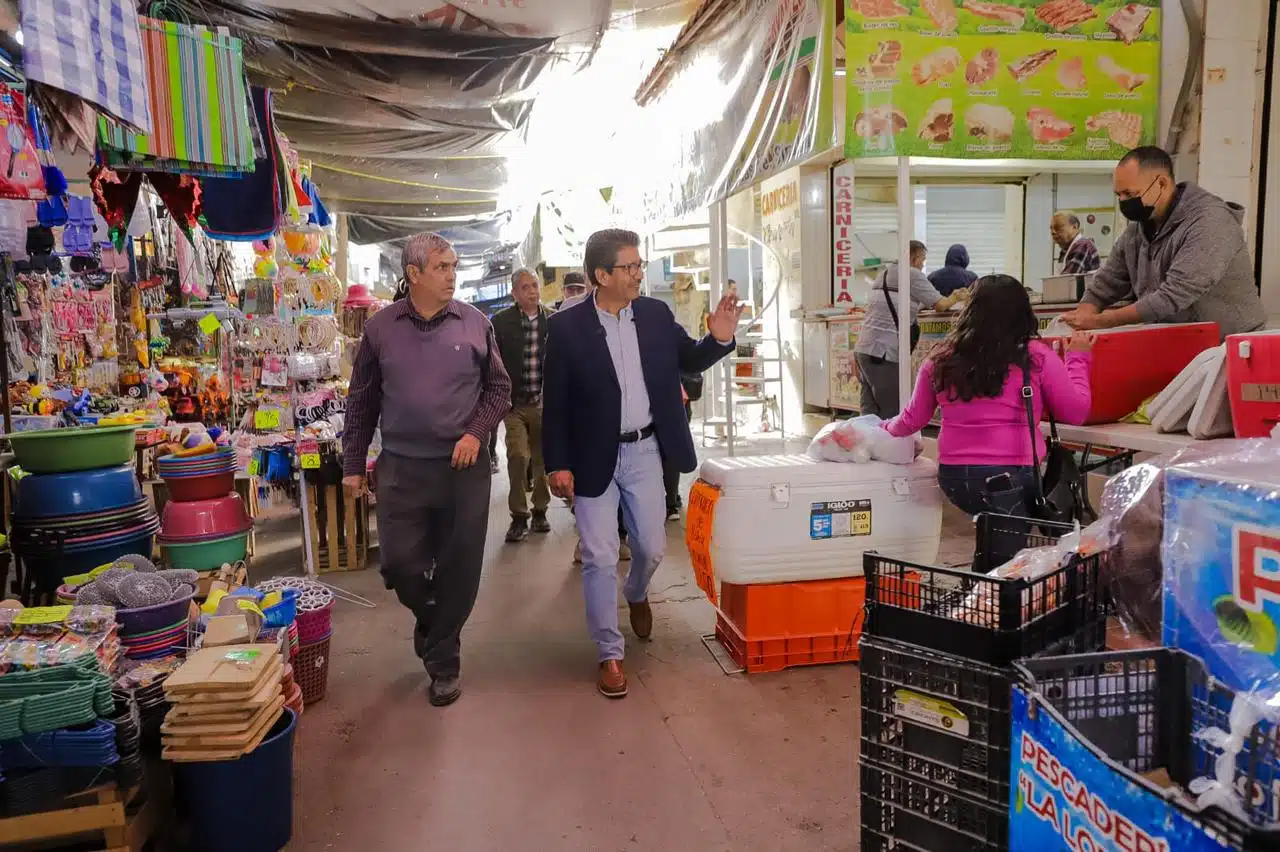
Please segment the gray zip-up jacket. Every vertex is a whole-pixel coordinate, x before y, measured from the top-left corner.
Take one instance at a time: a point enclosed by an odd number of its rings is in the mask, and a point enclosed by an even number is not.
[[[1223,336],[1257,330],[1265,325],[1266,315],[1259,295],[1242,225],[1243,209],[1216,196],[1191,183],[1179,184],[1181,195],[1169,217],[1150,240],[1141,224],[1130,223],[1116,242],[1109,257],[1089,285],[1083,301],[1103,309],[1125,298],[1134,298],[1141,320],[1150,323],[1217,322]]]

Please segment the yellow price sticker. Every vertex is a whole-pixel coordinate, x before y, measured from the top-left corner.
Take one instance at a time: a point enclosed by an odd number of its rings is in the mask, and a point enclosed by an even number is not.
[[[62,606],[40,607],[27,608],[21,611],[13,621],[17,625],[59,624],[65,622],[72,609],[70,605]]]
[[[303,453],[300,457],[301,468],[306,469],[319,469],[321,462],[321,458],[319,453]]]
[[[94,578],[92,574],[88,573],[63,577],[63,583],[70,587],[76,587],[87,584]]]
[[[198,325],[201,331],[207,336],[213,336],[221,327],[221,321],[212,313],[208,313],[198,321]]]
[[[278,429],[281,424],[281,411],[277,408],[260,408],[255,413],[255,428],[262,430],[267,430]]]
[[[259,473],[259,461],[255,458],[249,462],[247,472],[249,476],[257,476]]]

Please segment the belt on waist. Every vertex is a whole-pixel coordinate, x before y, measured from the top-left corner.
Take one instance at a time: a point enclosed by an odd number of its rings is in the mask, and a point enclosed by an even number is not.
[[[631,431],[622,433],[619,437],[619,443],[635,443],[648,438],[654,434],[654,426],[651,424],[637,431]]]

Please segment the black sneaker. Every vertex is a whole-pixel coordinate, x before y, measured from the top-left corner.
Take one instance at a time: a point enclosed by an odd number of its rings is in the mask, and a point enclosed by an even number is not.
[[[674,504],[667,507],[666,519],[668,522],[680,520],[680,510],[679,506]]]
[[[548,520],[545,512],[534,512],[532,516],[531,525],[531,531],[534,533],[544,534],[551,532],[551,526]]]
[[[522,541],[529,535],[528,520],[524,518],[513,518],[506,534],[505,541],[509,543],[514,543]]]
[[[460,681],[458,675],[441,675],[433,677],[428,690],[430,704],[437,707],[447,706],[457,701],[461,694]]]

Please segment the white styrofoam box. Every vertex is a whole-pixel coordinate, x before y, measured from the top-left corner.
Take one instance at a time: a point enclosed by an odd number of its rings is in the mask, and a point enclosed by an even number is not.
[[[702,465],[699,477],[720,489],[710,539],[711,562],[718,580],[736,584],[774,583],[862,576],[864,551],[875,550],[888,556],[926,564],[936,561],[939,548],[943,502],[934,461],[921,457],[908,466],[874,462],[864,464],[817,461],[804,454],[707,459]]]

